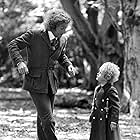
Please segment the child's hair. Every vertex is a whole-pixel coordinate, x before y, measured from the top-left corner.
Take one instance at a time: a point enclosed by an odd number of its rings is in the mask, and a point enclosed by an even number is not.
[[[103,74],[105,79],[109,82],[113,83],[117,81],[118,81],[118,80],[120,73],[119,67],[115,64],[111,62],[105,62],[99,69],[102,74]]]
[[[55,30],[57,26],[59,26],[61,24],[65,23],[69,24],[71,22],[71,18],[70,17],[65,11],[61,9],[56,9],[55,8],[48,10],[44,15],[44,23],[45,29],[51,30]]]

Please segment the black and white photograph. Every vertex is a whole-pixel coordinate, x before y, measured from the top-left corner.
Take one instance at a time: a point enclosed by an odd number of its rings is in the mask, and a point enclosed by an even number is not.
[[[140,140],[140,48],[140,0],[0,0],[0,140]]]

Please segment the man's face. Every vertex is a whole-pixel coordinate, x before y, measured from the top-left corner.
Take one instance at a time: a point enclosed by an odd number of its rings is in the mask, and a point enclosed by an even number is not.
[[[66,31],[66,29],[68,25],[67,23],[62,23],[64,24],[59,24],[61,25],[57,26],[54,32],[54,35],[57,37],[61,37]]]

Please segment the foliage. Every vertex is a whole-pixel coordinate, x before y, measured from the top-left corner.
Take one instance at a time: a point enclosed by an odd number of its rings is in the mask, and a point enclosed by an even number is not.
[[[36,8],[36,6],[31,4],[31,3],[25,0],[21,1],[15,0],[1,0],[0,5],[0,41],[0,71],[1,75],[9,73],[9,77],[10,76],[10,72],[9,71],[11,68],[11,61],[7,58],[9,58],[8,51],[6,46],[9,41],[16,36],[20,34],[26,30],[27,26],[22,26],[26,24],[27,20],[26,18],[28,14],[28,12]],[[8,76],[6,75],[3,76],[6,77]],[[3,79],[0,80],[4,80],[4,78]]]
[[[120,66],[121,74],[119,83],[117,83],[117,87],[119,90],[120,95],[122,92],[123,75],[124,51],[124,45],[122,41],[120,40],[123,40],[119,32],[121,28],[118,24],[119,19],[118,15],[119,7],[120,9],[119,0],[116,1],[112,0],[87,0],[80,2],[82,1],[72,0],[74,1],[66,0],[61,0],[63,7],[71,16],[73,20],[73,29],[78,39],[81,43],[81,46],[85,56],[86,60],[90,66],[90,68],[88,82],[92,91],[95,87],[97,83],[95,79],[96,79],[96,74],[101,64],[107,61],[110,61],[115,63]]]
[[[57,72],[59,78],[57,79],[60,79],[60,87],[65,87],[67,88],[76,87],[74,86],[82,88],[89,89],[89,82],[88,82],[89,80],[90,66],[86,59],[84,52],[81,46],[82,46],[81,42],[78,40],[75,34],[73,34],[69,37],[67,45],[66,53],[70,60],[77,69],[78,70],[78,74],[76,74],[76,76],[72,78],[68,78],[66,74],[65,74],[61,68],[61,66],[59,70],[61,70]]]
[[[76,77],[69,80],[64,73],[60,74],[61,68],[58,70],[58,74],[60,77],[60,87],[65,86],[69,87],[78,86],[89,89],[94,89],[95,85],[97,84],[95,80],[96,73],[99,66],[105,61],[112,61],[116,63],[120,66],[121,70],[121,80],[120,84],[122,87],[122,82],[123,76],[122,78],[123,62],[123,44],[120,44],[116,29],[118,27],[116,24],[118,19],[115,12],[110,10],[116,8],[117,4],[112,0],[108,0],[108,5],[106,5],[106,1],[99,0],[95,2],[96,1],[90,0],[83,0],[81,1],[75,1],[78,3],[75,3],[76,10],[73,14],[77,14],[76,22],[73,15],[69,13],[73,19],[74,23],[73,28],[74,33],[70,36],[68,41],[67,54],[73,62],[76,67],[78,67],[79,73]],[[44,4],[42,3],[41,7],[36,7],[38,6],[33,4],[26,0],[22,1],[14,0],[1,0],[0,5],[1,9],[0,17],[0,21],[4,21],[0,25],[1,29],[0,36],[1,40],[0,45],[0,67],[1,71],[0,75],[3,76],[0,80],[1,81],[7,78],[7,73],[9,73],[10,77],[8,77],[8,86],[14,86],[18,87],[21,86],[22,80],[18,79],[16,75],[16,70],[11,68],[11,62],[8,58],[8,54],[7,50],[6,45],[10,40],[19,35],[25,31],[29,28],[34,27],[35,29],[38,25],[40,26],[43,20],[42,17],[42,13],[40,14],[37,12],[39,11],[43,12],[52,6],[52,1],[49,6],[49,1],[44,1]],[[61,8],[62,7],[59,1],[56,1],[54,6]],[[110,18],[109,19],[107,14],[104,14],[101,12],[107,10],[105,9],[109,9],[108,13]],[[25,56],[25,51],[22,52],[23,56]],[[76,26],[80,24],[80,27]],[[80,35],[83,35],[81,39]],[[74,2],[73,0],[69,2]],[[102,16],[104,18],[99,18]],[[84,23],[84,26],[81,25]],[[63,4],[61,0],[62,6]],[[102,22],[102,24],[98,24]]]
[[[36,28],[41,25],[41,24],[43,20],[42,15],[44,10],[45,12],[49,7],[49,2],[51,6],[52,6],[52,1],[48,2],[44,2],[41,7],[36,6],[38,5],[33,5],[33,4],[26,0],[22,1],[12,1],[8,1],[4,0],[6,1],[1,1],[1,11],[0,21],[4,21],[1,25],[0,23],[1,29],[0,27],[1,31],[0,36],[1,36],[0,51],[1,62],[0,63],[0,80],[1,86],[12,87],[21,87],[22,83],[22,77],[19,77],[19,76],[16,69],[12,67],[12,65],[11,61],[8,56],[8,52],[6,46],[8,42],[17,36],[18,36],[30,28]],[[83,54],[82,55],[83,51],[81,47],[81,44],[75,35],[75,34],[70,35],[68,42],[67,53],[67,54],[76,67],[78,67],[79,74],[75,76],[77,77],[76,78],[68,79],[66,75],[60,67],[57,72],[60,78],[60,87],[70,87],[79,86],[83,88],[88,88],[88,72],[86,68],[88,64]],[[22,53],[22,55],[26,60],[26,52],[25,49]],[[57,1],[55,6],[62,8],[62,7],[58,1]],[[82,63],[85,61],[86,64]]]
[[[21,86],[21,80],[17,80],[17,77],[15,82],[14,78],[15,80],[15,76],[16,75],[12,76],[14,70],[12,68],[12,64],[10,58],[9,60],[9,56],[8,51],[6,46],[11,39],[12,41],[12,39],[26,31],[26,29],[32,26],[36,23],[37,19],[37,17],[35,21],[33,16],[30,20],[30,17],[29,12],[35,9],[37,6],[26,0],[19,1],[17,0],[1,0],[0,3],[0,43],[0,83],[5,84],[5,82],[8,82],[7,86],[12,86],[12,84],[15,86]]]
[[[24,30],[22,28],[20,31],[21,24],[22,25],[26,23],[26,18],[29,12],[30,11],[36,8],[36,6],[31,4],[31,3],[26,0],[21,1],[13,0],[6,1],[6,0],[5,1],[3,0],[3,6],[1,10],[0,21],[2,21],[4,22],[1,22],[0,27],[1,27],[1,31],[0,36],[2,36],[3,39],[7,38],[13,35],[14,34],[18,33],[22,31]],[[17,30],[18,28],[19,30]]]

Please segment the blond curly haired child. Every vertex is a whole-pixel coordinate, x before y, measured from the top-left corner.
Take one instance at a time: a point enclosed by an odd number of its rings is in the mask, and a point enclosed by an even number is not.
[[[95,88],[92,106],[91,112],[89,120],[91,123],[91,127],[90,136],[89,140],[120,140],[120,134],[118,122],[119,120],[120,100],[118,95],[118,91],[117,90],[113,85],[116,81],[118,81],[120,73],[119,67],[115,64],[111,62],[106,62],[99,68],[99,73],[98,71],[96,79],[99,83],[99,85]]]

